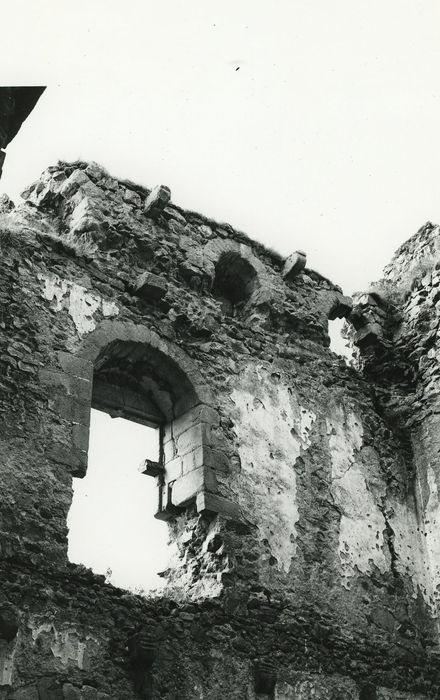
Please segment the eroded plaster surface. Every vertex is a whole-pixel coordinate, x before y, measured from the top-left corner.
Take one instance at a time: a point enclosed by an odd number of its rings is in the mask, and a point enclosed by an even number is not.
[[[428,466],[426,471],[428,491],[428,499],[425,506],[424,513],[424,527],[426,535],[426,545],[430,568],[430,575],[433,593],[438,605],[440,601],[440,539],[439,535],[440,517],[440,507],[437,478],[434,470],[432,466]]]
[[[397,556],[396,566],[401,573],[410,577],[413,587],[413,596],[417,597],[419,591],[427,603],[431,605],[433,601],[433,594],[432,581],[428,573],[428,563],[425,555],[425,544],[423,534],[415,507],[409,503],[403,503],[393,500],[389,510],[389,519],[394,535],[393,545]],[[439,551],[438,537],[435,542]],[[440,550],[437,554],[440,558]]]
[[[14,661],[17,645],[17,641],[15,638],[11,643],[1,638],[0,643],[0,686],[11,685],[13,680]]]
[[[412,582],[414,598],[421,593],[427,603],[432,603],[432,590],[428,575],[421,533],[415,506],[409,495],[404,503],[387,493],[385,480],[380,471],[379,457],[373,448],[363,445],[363,428],[361,420],[354,411],[338,405],[332,407],[331,415],[327,419],[327,429],[332,465],[332,483],[331,490],[336,504],[341,512],[339,536],[339,567],[345,586],[349,588],[349,579],[359,572],[367,574],[377,567],[383,574],[391,569],[391,558],[389,544],[384,540],[388,525],[395,556],[394,566],[403,574],[408,576]],[[435,524],[438,518],[438,502],[435,485],[433,484],[427,510],[432,506],[431,521]],[[430,554],[434,561],[440,560],[440,546],[436,537],[426,541],[431,550]],[[384,513],[385,498],[387,504],[386,509],[387,523]]]
[[[42,293],[43,297],[52,304],[55,311],[60,311],[65,308],[71,317],[80,336],[86,335],[96,328],[97,321],[94,316],[99,310],[103,317],[113,317],[118,315],[119,311],[117,305],[113,302],[103,300],[99,295],[89,292],[86,288],[68,280],[64,280],[55,275],[46,276],[44,275],[38,275],[44,286]]]
[[[57,629],[54,624],[50,622],[40,623],[41,624],[31,622],[30,627],[34,644],[38,641],[40,646],[49,647],[54,657],[62,667],[68,667],[72,664],[81,670],[87,670],[90,666],[91,659],[95,653],[98,646],[98,641],[88,635],[82,637],[74,627],[63,629]]]
[[[327,428],[332,468],[332,480],[331,491],[335,502],[341,513],[339,537],[339,569],[348,588],[350,578],[358,572],[370,573],[375,565],[382,573],[388,570],[390,563],[389,553],[384,545],[385,520],[377,501],[381,485],[377,478],[375,461],[377,457],[370,452],[371,462],[368,469],[362,462],[360,456],[363,440],[363,428],[360,418],[351,410],[335,405],[327,419]]]
[[[249,366],[242,374],[240,383],[232,392],[231,396],[235,406],[235,428],[239,441],[239,452],[242,469],[240,479],[243,483],[241,494],[245,500],[244,507],[251,512],[251,518],[258,527],[262,544],[270,549],[271,557],[270,563],[286,573],[290,570],[291,562],[296,552],[296,524],[299,518],[296,484],[295,463],[303,450],[307,450],[311,443],[310,435],[316,416],[310,409],[301,406],[293,390],[279,383],[278,375],[271,375],[263,368]]]

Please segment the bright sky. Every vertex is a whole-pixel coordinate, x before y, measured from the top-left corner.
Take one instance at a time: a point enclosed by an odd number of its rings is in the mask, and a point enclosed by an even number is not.
[[[57,158],[97,160],[116,176],[126,177],[151,187],[159,183],[170,185],[175,203],[230,223],[286,255],[299,248],[308,252],[308,264],[341,285],[348,292],[366,287],[369,281],[376,278],[396,247],[427,220],[440,221],[440,71],[440,3],[436,0],[256,0],[169,0],[165,4],[148,0],[115,1],[17,0],[2,11],[2,38],[0,48],[0,84],[45,84],[49,87],[16,139],[10,144],[0,188],[13,197]]]
[[[157,510],[157,489],[155,479],[141,474],[137,468],[146,458],[157,459],[158,445],[157,431],[120,418],[113,419],[101,411],[92,410],[87,475],[82,479],[74,479],[74,496],[68,519],[69,535],[69,560],[91,567],[96,573],[108,574],[108,580],[115,585],[125,588],[148,590],[163,587],[164,579],[156,575],[166,567],[168,560],[167,548],[168,528],[165,522],[155,519],[154,514]]]

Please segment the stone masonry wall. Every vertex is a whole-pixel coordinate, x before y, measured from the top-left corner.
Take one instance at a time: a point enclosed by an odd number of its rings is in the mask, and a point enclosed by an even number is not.
[[[436,540],[420,528],[420,498],[414,468],[436,444],[414,438],[422,451],[415,458],[400,419],[392,418],[391,384],[409,401],[413,385],[407,359],[392,343],[389,301],[378,314],[382,342],[361,343],[364,375],[329,350],[328,319],[350,315],[351,304],[338,287],[305,266],[304,254],[297,252],[286,261],[231,227],[175,207],[165,186],[151,190],[116,180],[95,164],[77,163],[52,166],[25,193],[23,206],[4,205],[0,221],[0,382],[2,498],[0,508],[0,697],[16,700],[163,698],[167,700],[238,698],[418,699],[439,697],[439,657],[436,606]],[[67,561],[67,516],[72,496],[72,478],[86,474],[90,406],[162,427],[162,460],[145,464],[145,477],[157,479],[158,517],[168,521],[172,551],[164,593],[148,600],[106,585],[103,578]],[[437,518],[436,504],[421,481],[425,507]],[[361,330],[369,298],[351,314]],[[379,345],[385,371],[381,386],[374,368]],[[390,367],[399,367],[398,382]]]

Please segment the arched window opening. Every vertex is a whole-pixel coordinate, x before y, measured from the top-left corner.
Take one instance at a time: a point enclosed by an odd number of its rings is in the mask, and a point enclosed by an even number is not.
[[[255,270],[251,264],[237,253],[233,252],[225,252],[220,257],[216,265],[213,289],[215,295],[228,301],[232,310],[235,305],[246,301],[250,297],[257,285],[257,275]]]
[[[112,419],[108,414],[92,409],[91,414],[88,470],[84,479],[73,479],[74,496],[68,518],[69,534],[69,558],[73,563],[82,564],[90,568],[96,573],[106,575],[108,581],[114,585],[140,593],[163,587],[164,581],[157,573],[166,568],[168,557],[167,547],[168,535],[166,524],[154,518],[157,507],[157,489],[153,480],[145,478],[139,471],[139,464],[147,457],[154,461],[159,461],[159,440],[158,429],[120,418]]]
[[[88,471],[82,482],[74,481],[74,496],[69,519],[69,556],[72,562],[88,565],[96,572],[105,573],[110,568],[109,581],[121,586],[145,591],[159,585],[157,562],[161,561],[161,570],[168,569],[165,544],[168,539],[168,529],[164,522],[159,523],[162,534],[158,534],[157,520],[163,521],[173,519],[190,505],[196,506],[199,512],[218,512],[219,499],[215,500],[216,479],[212,466],[210,423],[218,420],[217,413],[201,401],[200,395],[208,395],[201,382],[193,384],[180,364],[174,359],[165,342],[155,338],[152,343],[116,340],[108,344],[94,361],[91,409],[92,414]],[[98,505],[116,520],[120,517],[120,526],[126,534],[117,537],[105,523],[104,514],[99,511]],[[92,530],[98,531],[102,541],[97,542],[94,555],[90,552]],[[124,500],[109,509],[112,492]],[[131,496],[122,488],[124,480],[130,482],[134,491]],[[97,502],[91,506],[91,490],[96,485]],[[130,563],[126,562],[128,550],[138,553]],[[132,521],[135,511],[141,514],[137,524]],[[116,544],[122,549],[122,560],[117,557]],[[104,561],[103,554],[111,551],[113,556]],[[132,536],[125,530],[128,523],[132,529]],[[80,502],[87,510],[81,515]],[[77,541],[82,540],[82,550]],[[120,562],[125,561],[122,571]],[[158,553],[158,542],[162,551]],[[145,479],[145,475],[155,479]]]

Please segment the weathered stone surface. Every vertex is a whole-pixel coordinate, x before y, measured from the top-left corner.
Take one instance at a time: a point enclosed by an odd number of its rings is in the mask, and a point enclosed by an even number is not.
[[[137,279],[134,287],[136,295],[147,300],[158,300],[165,296],[168,286],[166,280],[157,275],[147,272],[143,272]]]
[[[113,179],[100,166],[78,162],[51,167],[26,191],[32,205],[20,206],[3,216],[0,240],[0,474],[3,491],[0,506],[0,630],[0,697],[28,700],[134,700],[140,696],[173,700],[258,698],[356,700],[369,694],[386,700],[427,700],[440,694],[438,615],[440,582],[439,507],[439,367],[440,275],[433,260],[440,251],[438,227],[427,226],[400,251],[382,281],[350,303],[341,290],[313,270],[300,274],[292,261],[285,284],[281,257],[228,226],[162,202],[145,215],[139,205],[148,194],[141,186]],[[86,474],[90,406],[160,428],[163,438],[159,459],[144,470],[158,483],[158,517],[168,521],[171,549],[164,590],[149,599],[115,589],[89,570],[67,562],[67,520],[72,494],[72,477]],[[359,341],[359,368],[348,367],[328,350],[328,318],[347,317]],[[145,302],[133,295],[133,280],[145,280]],[[235,288],[228,298],[226,260],[231,262]],[[1,616],[2,605],[18,611],[11,624]]]
[[[215,492],[216,486],[216,480],[214,472],[208,467],[201,466],[188,472],[174,482],[172,490],[172,503],[176,506],[181,506],[187,503],[192,499],[194,500],[199,492],[206,488]]]

